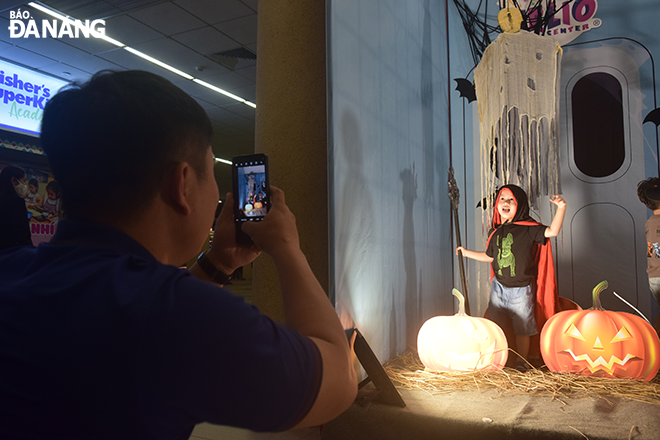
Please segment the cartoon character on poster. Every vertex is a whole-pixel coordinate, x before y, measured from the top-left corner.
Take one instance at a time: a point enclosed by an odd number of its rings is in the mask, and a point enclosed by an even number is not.
[[[47,179],[47,175],[43,176],[33,171],[33,176],[29,179],[28,186],[28,195],[26,198],[27,207],[30,218],[30,229],[32,236],[32,243],[36,246],[40,243],[49,241],[55,233],[59,219],[61,210],[61,191],[59,183],[55,180],[51,180],[46,184],[42,183]]]

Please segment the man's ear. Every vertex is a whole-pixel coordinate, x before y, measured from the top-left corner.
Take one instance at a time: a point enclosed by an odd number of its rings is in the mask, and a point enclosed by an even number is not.
[[[178,213],[184,215],[188,215],[191,211],[191,207],[189,198],[192,190],[191,184],[194,177],[194,173],[190,165],[185,162],[177,162],[170,167],[164,174],[161,184],[160,194],[167,205],[168,205]]]

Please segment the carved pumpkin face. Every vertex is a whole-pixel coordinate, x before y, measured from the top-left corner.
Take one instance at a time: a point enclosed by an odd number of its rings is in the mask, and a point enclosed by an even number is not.
[[[459,312],[453,316],[437,316],[427,320],[421,328],[418,335],[418,351],[421,361],[429,370],[438,371],[472,371],[486,369],[500,369],[505,365],[508,355],[508,348],[505,335],[498,325],[488,319],[471,317],[464,313],[464,297],[455,289],[451,292],[459,299]]]
[[[603,310],[600,306],[599,293],[607,287],[607,282],[601,282],[594,290],[594,308],[587,310],[574,310],[561,312],[551,317],[543,327],[540,339],[542,356],[549,369],[554,372],[567,372],[585,375],[652,380],[660,367],[660,341],[652,326],[641,318],[628,313]]]

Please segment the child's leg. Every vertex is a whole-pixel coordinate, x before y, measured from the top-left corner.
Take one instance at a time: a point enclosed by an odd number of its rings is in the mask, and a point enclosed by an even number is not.
[[[513,324],[514,332],[516,336],[516,351],[519,355],[516,368],[522,367],[524,371],[528,366],[526,358],[528,357],[530,347],[530,336],[538,333],[534,314],[535,300],[530,286],[520,288],[510,288],[511,290],[516,289],[512,300],[509,305]]]
[[[526,359],[528,355],[529,351],[530,343],[530,336],[524,336],[516,335],[517,352],[522,358]]]

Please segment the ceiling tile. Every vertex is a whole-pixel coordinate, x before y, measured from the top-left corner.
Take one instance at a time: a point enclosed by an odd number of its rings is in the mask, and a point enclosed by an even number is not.
[[[166,35],[171,35],[206,26],[206,23],[186,11],[182,8],[170,2],[168,2],[129,13],[129,15],[134,18],[160,32]]]
[[[9,60],[12,60],[24,65],[37,69],[43,66],[51,64],[58,61],[57,60],[43,56],[19,47],[11,46],[0,50],[0,56]]]
[[[111,50],[117,49],[117,46],[105,41],[99,39],[93,38],[74,38],[64,37],[58,40],[64,42],[69,45],[77,48],[89,53],[93,54],[97,54],[105,52]]]
[[[171,36],[172,38],[192,49],[204,55],[208,55],[240,47],[240,43],[228,37],[213,27],[208,26],[203,28],[197,29]]]
[[[172,82],[180,79],[180,76],[132,54],[123,49],[116,48],[118,49],[97,55],[101,58],[130,70],[144,70],[164,77]]]
[[[256,109],[245,104],[237,102],[238,103],[222,106],[221,108],[228,111],[245,117],[254,121],[256,116]]]
[[[49,56],[53,54],[57,54],[57,60],[61,63],[78,68],[79,70],[91,73],[106,69],[116,69],[118,66],[105,60],[73,47],[59,40],[51,39],[35,40],[37,39],[30,39],[22,43],[21,47],[44,56]]]
[[[226,35],[244,45],[253,44],[257,42],[257,17],[256,13],[251,15],[231,20],[214,25],[214,27]]]
[[[214,0],[174,0],[175,3],[209,24],[213,24],[241,17],[255,13],[256,12],[239,0],[224,0],[220,1]]]
[[[39,71],[45,72],[67,81],[74,82],[85,82],[89,80],[92,75],[88,72],[78,69],[74,67],[65,65],[60,63],[54,63],[40,67]]]
[[[205,78],[205,81],[230,92],[234,93],[244,87],[248,87],[254,84],[254,82],[232,71],[212,76]]]
[[[242,0],[242,2],[252,9],[255,12],[259,11],[258,10],[258,0]]]
[[[256,74],[257,76],[256,64],[253,66],[251,66],[239,69],[235,69],[234,72],[248,79],[253,83],[256,83]]]
[[[129,16],[125,15],[119,15],[106,20],[106,35],[130,46],[163,37],[164,35],[148,26]]]

